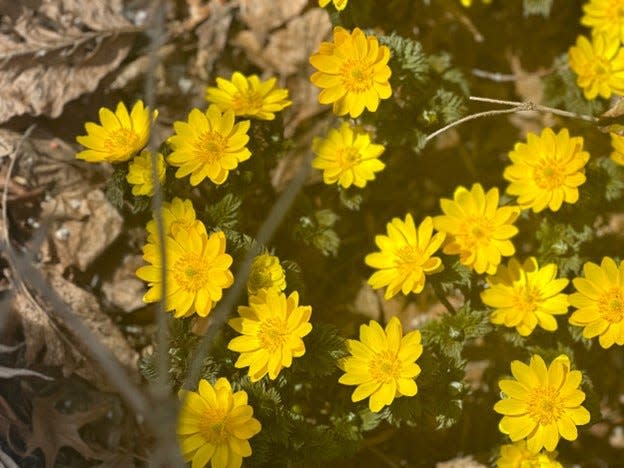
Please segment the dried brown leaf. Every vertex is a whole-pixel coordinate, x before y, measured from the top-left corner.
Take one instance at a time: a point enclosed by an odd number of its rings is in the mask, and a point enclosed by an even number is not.
[[[102,286],[102,292],[108,301],[126,312],[131,312],[140,308],[145,305],[142,299],[145,292],[145,284],[137,278],[135,272],[144,262],[141,255],[127,255],[123,260],[122,264],[115,272],[111,281],[104,282]]]
[[[256,34],[262,38],[271,30],[283,24],[290,19],[298,15],[307,4],[307,0],[240,0],[240,16],[244,23]]]
[[[0,123],[18,115],[26,114],[56,117],[60,115],[65,104],[84,93],[93,91],[104,76],[119,65],[128,53],[137,30],[121,16],[121,1],[109,2],[102,0],[64,0],[24,3],[0,0],[0,10],[4,13],[0,35]]]

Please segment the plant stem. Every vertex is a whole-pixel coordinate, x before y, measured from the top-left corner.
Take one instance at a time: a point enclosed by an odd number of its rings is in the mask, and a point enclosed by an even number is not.
[[[452,315],[456,314],[456,310],[450,302],[444,293],[439,283],[435,282],[431,282],[433,283],[434,290],[436,295],[439,300],[446,308],[451,315]]]

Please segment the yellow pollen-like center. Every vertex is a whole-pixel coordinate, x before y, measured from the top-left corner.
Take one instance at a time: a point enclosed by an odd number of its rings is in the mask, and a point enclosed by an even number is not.
[[[199,425],[199,430],[206,441],[214,445],[220,445],[227,442],[227,441],[230,436],[227,427],[227,415],[224,409],[220,408],[210,408],[204,412],[203,417]]]
[[[179,259],[173,266],[172,271],[174,278],[181,289],[190,292],[195,292],[203,288],[208,280],[208,274],[207,266],[204,260],[193,254],[189,254]]]
[[[128,154],[132,153],[138,150],[139,140],[139,136],[133,130],[126,128],[120,128],[108,133],[108,136],[103,145],[112,151]]]
[[[395,262],[397,268],[402,274],[406,274],[412,271],[417,267],[422,266],[423,252],[416,246],[410,245],[406,245],[397,250]]]
[[[397,356],[389,351],[378,352],[369,362],[369,373],[374,381],[380,383],[388,383],[399,378],[400,376],[400,370],[401,364]]]
[[[537,423],[543,425],[547,425],[558,420],[562,415],[564,411],[564,407],[557,389],[551,386],[542,386],[532,389],[526,401],[529,416]]]
[[[566,175],[564,167],[556,160],[552,158],[544,158],[534,169],[534,179],[537,186],[545,190],[553,190],[562,186],[564,183]]]
[[[195,153],[197,157],[206,163],[211,164],[218,163],[223,156],[227,148],[227,138],[218,132],[210,131],[206,131],[200,135],[195,144]]]
[[[605,320],[612,323],[618,323],[624,320],[624,291],[620,288],[616,287],[611,289],[601,296],[598,302],[599,304],[599,310],[602,317]]]
[[[258,91],[252,90],[245,91],[241,91],[234,95],[232,101],[232,107],[236,115],[245,114],[256,114],[262,110],[263,102],[263,96]]]
[[[340,72],[344,86],[348,92],[357,93],[363,93],[374,87],[374,70],[373,65],[362,59],[352,59],[346,61],[342,67]]]
[[[483,217],[474,217],[472,218],[468,218],[464,223],[460,232],[455,235],[458,241],[466,248],[471,249],[478,246],[486,246],[490,243],[492,234],[494,229],[489,220]]]
[[[272,318],[262,322],[259,328],[258,337],[263,347],[270,353],[275,352],[283,348],[288,338],[288,328],[286,322],[277,318]]]
[[[358,149],[354,147],[346,147],[339,150],[338,157],[341,166],[345,169],[349,169],[358,164],[361,159],[361,155]]]
[[[523,312],[534,312],[539,306],[542,301],[542,295],[540,289],[534,286],[528,285],[521,285],[514,288],[514,304],[515,308]]]
[[[260,289],[273,287],[273,281],[270,268],[261,267],[261,268],[252,269],[248,281],[250,289],[256,291]]]
[[[606,59],[601,57],[594,57],[594,61],[592,65],[592,70],[594,75],[598,78],[602,79],[606,79],[610,76],[611,72],[611,66],[610,61]]]

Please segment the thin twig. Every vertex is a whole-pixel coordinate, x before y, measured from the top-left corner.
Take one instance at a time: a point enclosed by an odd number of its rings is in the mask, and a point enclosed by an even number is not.
[[[468,121],[491,116],[514,113],[524,109],[517,107],[511,109],[497,110],[493,110],[481,112],[469,115],[453,122],[441,128],[430,134],[425,138],[425,142],[428,142],[436,137],[441,134],[452,128],[461,124]]]
[[[485,79],[496,82],[513,82],[521,80],[526,77],[542,77],[547,76],[551,74],[556,71],[556,68],[552,67],[551,68],[533,73],[520,74],[508,74],[497,72],[493,72],[485,70],[477,69],[472,69],[471,74],[479,78]]]
[[[574,118],[591,122],[598,122],[598,117],[571,112],[538,104],[531,102],[525,102],[501,100],[484,97],[470,96],[468,100],[475,102],[482,102],[502,105],[513,106],[517,107],[517,111],[531,111],[548,112],[557,115],[570,118]]]

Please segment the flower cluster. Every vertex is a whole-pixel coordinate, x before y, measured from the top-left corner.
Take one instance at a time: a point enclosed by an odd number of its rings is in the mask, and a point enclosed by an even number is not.
[[[531,452],[527,447],[526,440],[521,440],[511,444],[507,444],[500,447],[500,455],[496,462],[497,468],[562,468],[562,465],[556,459],[557,453],[544,451],[536,453]]]

